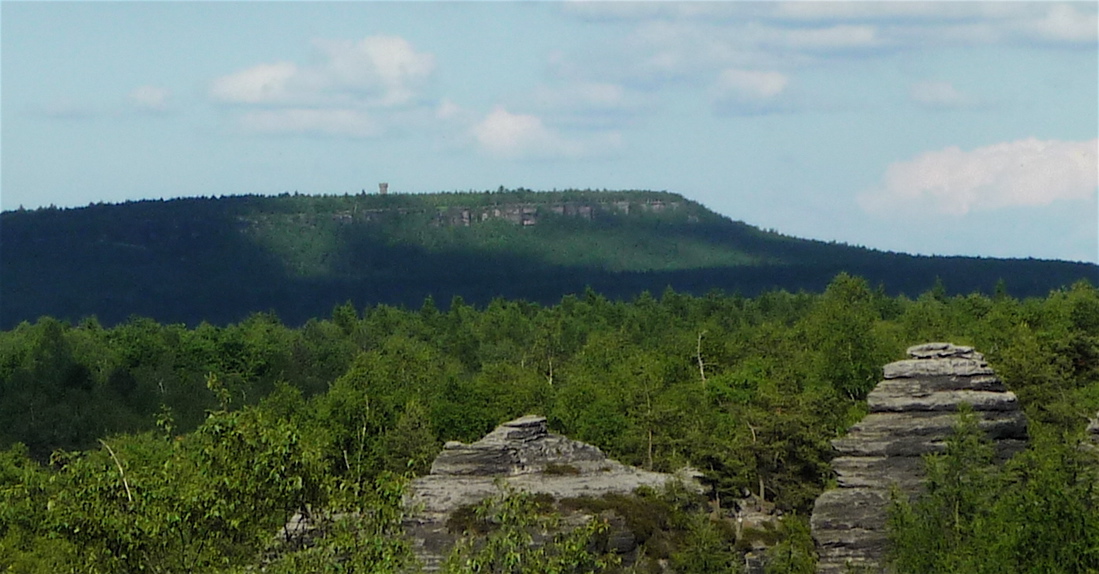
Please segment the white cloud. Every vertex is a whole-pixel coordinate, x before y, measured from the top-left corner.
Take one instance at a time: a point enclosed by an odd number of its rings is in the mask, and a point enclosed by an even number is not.
[[[586,49],[555,58],[554,67],[565,78],[621,82],[652,90],[683,82],[702,82],[724,68],[792,70],[833,60],[891,54],[896,52],[979,45],[1029,45],[1047,47],[1094,47],[1099,35],[1099,17],[1095,3],[995,2],[566,2],[564,14],[581,19],[620,23],[630,31],[618,42]]]
[[[570,16],[589,21],[602,22],[640,21],[658,19],[673,20],[712,19],[725,19],[742,16],[749,12],[755,12],[750,5],[758,3],[740,2],[669,2],[647,1],[608,1],[570,0],[562,3],[563,12]]]
[[[417,124],[427,117],[443,120],[445,115],[453,115],[458,111],[443,104],[432,111],[422,99],[421,93],[435,71],[434,55],[417,51],[406,39],[395,36],[370,36],[357,41],[337,40],[317,40],[313,42],[314,54],[309,63],[279,62],[259,64],[216,79],[210,85],[209,94],[214,100],[246,107],[236,115],[237,124],[246,131],[264,134],[304,134],[362,138],[377,136],[403,122]]]
[[[102,109],[71,98],[58,98],[35,106],[29,111],[34,115],[53,120],[86,120],[100,117],[104,114]]]
[[[721,72],[718,81],[718,89],[722,95],[731,96],[741,99],[764,100],[773,98],[783,93],[789,83],[789,78],[784,74],[773,71],[765,71],[728,69]]]
[[[398,106],[412,102],[420,89],[431,76],[436,66],[432,54],[418,52],[409,42],[397,36],[371,36],[358,41],[316,40],[313,45],[317,53],[316,64],[300,65],[290,62],[281,62],[260,64],[216,79],[210,87],[210,96],[222,102],[244,104],[302,105],[345,105],[349,103],[374,106]]]
[[[132,104],[140,110],[157,112],[166,111],[171,94],[170,90],[160,87],[150,85],[146,85],[137,88],[131,92],[128,97]]]
[[[862,25],[839,25],[821,28],[769,30],[767,43],[779,48],[803,51],[817,51],[824,52],[842,50],[865,49],[878,47],[882,43],[877,30],[874,26]]]
[[[807,107],[798,104],[789,92],[790,78],[784,73],[773,71],[734,69],[726,69],[720,73],[712,90],[712,98],[715,111],[720,114],[745,115],[755,115],[788,112]]]
[[[321,77],[316,80],[323,88],[331,87],[364,93],[381,92],[377,103],[381,105],[399,105],[407,103],[415,97],[416,91],[433,73],[435,66],[434,57],[430,54],[417,52],[409,42],[397,36],[371,36],[357,42],[345,41],[318,41],[317,45],[329,60],[315,73]]]
[[[369,114],[361,110],[341,109],[285,108],[280,109],[248,111],[239,117],[239,123],[246,131],[268,134],[305,134],[339,136],[359,138],[374,137],[380,135],[381,127]]]
[[[578,83],[556,88],[540,87],[536,92],[534,98],[542,105],[553,108],[573,108],[577,107],[592,108],[619,108],[623,106],[626,98],[625,91],[622,86],[611,83],[589,82],[591,83]]]
[[[960,216],[971,212],[1011,207],[1048,205],[1056,201],[1088,200],[1094,197],[1099,186],[1099,140],[1077,142],[1052,140],[1044,141],[1032,138],[964,151],[956,147],[922,154],[912,160],[897,162],[887,168],[882,186],[860,196],[859,203],[867,211],[881,213],[913,210]]]
[[[929,109],[946,109],[967,108],[975,106],[979,103],[977,99],[956,89],[952,83],[943,81],[925,81],[912,84],[909,94],[912,101],[921,107]]]
[[[1024,30],[1035,34],[1038,38],[1058,42],[1094,44],[1099,36],[1099,17],[1095,11],[1082,11],[1078,9],[1083,3],[1074,4],[1056,4],[1049,7],[1047,12],[1043,18],[1030,21]]]
[[[483,151],[493,156],[505,159],[550,159],[557,158],[576,159],[593,155],[602,155],[615,148],[620,144],[617,134],[607,134],[600,137],[584,140],[567,138],[557,131],[547,126],[540,117],[534,115],[513,113],[502,107],[497,107],[480,122],[473,126],[471,133]]]
[[[873,25],[844,25],[785,27],[752,20],[643,20],[618,44],[611,45],[609,49],[588,50],[554,56],[551,65],[560,76],[576,81],[594,83],[609,82],[650,92],[678,85],[705,85],[725,69],[766,69],[787,72],[839,54],[874,52],[887,44]]]
[[[467,114],[463,108],[452,101],[448,99],[443,99],[435,109],[434,114],[435,118],[441,120],[450,120],[462,117]]]
[[[530,94],[523,97],[522,103],[552,118],[556,124],[592,128],[604,128],[617,127],[626,124],[651,107],[653,103],[650,97],[617,83],[605,82],[571,82],[562,85],[552,86],[540,86]]]
[[[271,64],[261,64],[233,74],[216,79],[211,86],[210,93],[213,98],[224,102],[254,104],[263,103],[283,103],[293,100],[293,91],[290,85],[300,72],[295,64],[288,62],[280,62]]]
[[[558,134],[547,128],[541,119],[536,116],[523,114],[514,114],[501,107],[497,107],[472,129],[473,135],[485,151],[494,156],[509,158],[531,155],[542,156],[574,155],[580,152],[579,147],[566,141]]]
[[[940,18],[945,10],[952,10],[947,6],[938,6],[929,2],[781,2],[774,5],[770,16],[779,19],[798,21],[815,21],[819,22],[840,21],[858,21],[877,20],[889,18]]]

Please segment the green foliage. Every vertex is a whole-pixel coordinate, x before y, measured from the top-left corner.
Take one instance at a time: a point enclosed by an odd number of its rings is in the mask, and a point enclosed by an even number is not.
[[[406,405],[393,427],[385,431],[380,438],[381,462],[384,469],[399,473],[410,472],[417,475],[426,474],[430,467],[431,463],[439,452],[440,448],[427,411],[418,400],[412,399]]]
[[[731,533],[728,528],[722,528],[723,524],[701,514],[695,514],[689,517],[686,541],[679,550],[672,553],[670,563],[676,574],[738,574],[742,571],[740,554],[734,550]]]
[[[647,568],[657,568],[662,561],[672,564],[676,572],[738,572],[740,556],[734,549],[735,529],[730,519],[711,516],[704,497],[677,482],[672,482],[660,490],[641,487],[631,495],[609,494],[598,498],[582,497],[561,500],[559,506],[565,510],[620,520],[638,545],[641,559],[633,568],[643,572]]]
[[[80,568],[89,572],[188,572],[249,562],[292,512],[323,500],[321,467],[315,451],[289,423],[271,419],[255,408],[235,412],[215,411],[197,431],[183,439],[166,441],[149,433],[100,441],[103,449],[81,453],[57,453],[52,463],[60,470],[51,477],[51,493],[46,502],[47,512],[40,528],[80,548]]]
[[[33,574],[49,574],[71,570],[77,559],[76,548],[66,540],[41,536],[39,529],[47,518],[47,500],[52,489],[48,472],[29,458],[27,448],[18,443],[0,454],[0,571]]]
[[[605,536],[610,526],[597,516],[570,530],[562,524],[559,516],[553,513],[545,514],[532,495],[520,492],[506,492],[498,496],[487,499],[473,509],[477,524],[491,524],[491,529],[483,536],[466,538],[458,543],[445,562],[443,570],[446,574],[486,573],[499,574],[592,574],[606,571],[617,563],[617,559],[599,547],[605,547]]]
[[[115,437],[100,442],[102,449],[80,453],[56,453],[52,462],[55,473],[39,468],[19,447],[7,452],[0,463],[0,549],[5,550],[0,564],[14,572],[60,571],[101,572],[226,572],[254,564],[292,513],[328,506],[345,517],[333,522],[322,543],[296,552],[281,552],[269,567],[272,572],[401,572],[413,560],[401,529],[403,481],[384,472],[353,498],[341,495],[351,489],[325,473],[317,445],[287,421],[250,407],[236,412],[214,411],[200,428],[186,437],[166,439],[149,434]]]
[[[371,487],[349,506],[332,508],[341,511],[339,517],[330,521],[320,537],[313,545],[288,552],[277,544],[273,550],[278,555],[265,566],[265,571],[274,574],[300,574],[307,573],[340,574],[344,573],[369,574],[392,574],[409,572],[415,563],[410,544],[404,536],[402,525],[405,481],[392,473],[382,473],[374,481]]]
[[[1096,564],[1094,466],[1072,448],[1087,416],[1099,411],[1099,290],[1083,282],[1036,299],[929,293],[914,298],[886,296],[855,276],[840,275],[820,294],[774,291],[752,298],[711,293],[701,298],[671,290],[619,302],[590,289],[549,306],[499,299],[480,309],[457,299],[445,311],[430,301],[415,308],[338,306],[294,329],[265,313],[225,327],[165,325],[137,317],[109,328],[92,319],[73,324],[47,318],[0,333],[0,446],[10,450],[0,455],[0,564],[28,571],[182,571],[187,568],[234,570],[253,564],[288,515],[307,507],[347,510],[368,521],[390,473],[422,475],[445,440],[476,440],[500,422],[525,414],[544,413],[555,432],[595,444],[617,460],[659,471],[699,468],[717,509],[751,491],[787,513],[803,517],[829,478],[830,442],[866,412],[864,397],[885,362],[899,358],[907,345],[934,339],[974,345],[984,353],[1025,407],[1036,444],[1002,471],[981,464],[980,445],[959,441],[948,456],[933,462],[938,511],[912,504],[897,519],[921,553],[915,571],[969,567],[981,556],[993,564],[1069,564],[1081,572]],[[623,518],[654,560],[680,561],[681,569],[725,568],[725,525],[686,517],[704,510],[701,502],[641,498],[588,502],[591,513],[614,512]],[[390,534],[355,538],[356,528],[332,524],[329,544],[277,558],[286,571],[364,550]],[[801,572],[812,559],[797,522],[784,523],[772,536],[775,571]]]
[[[977,425],[977,418],[970,412],[962,411],[953,434],[947,441],[945,454],[926,456],[926,493],[914,504],[897,498],[891,511],[890,521],[896,565],[901,572],[957,572],[987,558],[973,542],[980,534],[980,529],[987,521],[1001,486],[1001,477],[993,464],[993,449]]]
[[[821,384],[830,385],[849,399],[862,401],[877,382],[881,366],[900,349],[887,349],[876,335],[874,326],[881,318],[877,297],[863,279],[840,274],[831,283],[817,302],[817,307],[804,319],[809,338],[817,346],[817,373],[821,378]]]
[[[557,476],[580,475],[580,469],[575,466],[567,464],[548,464],[543,471],[544,474],[552,476]]]
[[[894,499],[889,521],[894,563],[900,573],[960,572],[965,573],[1064,572],[1092,572],[1099,568],[1099,467],[1096,460],[1063,436],[1049,437],[1042,429],[1029,448],[1002,469],[992,463],[992,450],[977,427],[975,416],[964,411],[944,454],[927,457],[926,492],[916,502]]]
[[[780,521],[778,531],[781,540],[766,551],[765,562],[765,574],[812,574],[816,569],[816,555],[815,544],[812,538],[808,521],[805,517],[794,515],[786,515]]]

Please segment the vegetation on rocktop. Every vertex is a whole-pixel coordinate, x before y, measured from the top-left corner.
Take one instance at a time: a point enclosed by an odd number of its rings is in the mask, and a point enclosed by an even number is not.
[[[993,463],[993,450],[980,430],[972,413],[962,413],[954,434],[947,442],[946,453],[926,457],[926,492],[914,502],[898,497],[894,502],[889,519],[893,560],[899,572],[915,574],[957,573],[961,574],[1045,572],[1088,573],[1099,571],[1099,452],[1081,447],[1073,435],[1039,425],[1032,433],[1030,448],[1001,467]]]
[[[990,488],[980,487],[977,514],[957,514],[958,535],[933,550],[949,554],[990,539],[980,525],[1027,523],[1009,557],[1023,566],[1049,564],[1051,544],[1079,550],[1072,572],[1097,568],[1094,551],[1095,490],[1083,465],[1052,444],[1074,445],[1088,416],[1099,410],[1099,290],[1084,281],[1035,299],[928,291],[915,298],[888,296],[855,276],[838,275],[821,294],[772,291],[753,298],[667,292],[617,302],[592,291],[548,305],[498,299],[481,309],[455,298],[444,312],[429,299],[418,308],[337,306],[327,315],[291,329],[270,313],[223,327],[166,325],[138,317],[109,328],[90,318],[74,324],[47,318],[0,332],[0,442],[8,450],[0,455],[0,569],[18,572],[236,572],[267,559],[282,572],[318,571],[316,564],[370,564],[361,571],[399,572],[411,558],[399,532],[400,473],[423,473],[444,440],[474,441],[500,422],[528,413],[545,413],[554,431],[596,445],[621,462],[669,472],[687,464],[702,471],[717,510],[751,491],[800,518],[829,479],[830,441],[861,416],[882,367],[914,343],[943,339],[979,348],[1025,407],[1036,443],[1008,469],[1006,496],[989,503]],[[271,557],[271,535],[296,511],[309,508],[358,513],[355,528],[336,530],[323,546]],[[729,562],[727,539],[717,524],[695,523],[701,545],[665,549],[686,573]],[[913,528],[908,540],[926,540],[921,520],[937,520],[979,482],[947,463],[938,476],[941,506],[904,515]],[[771,572],[803,572],[812,565],[802,522],[793,519],[778,534]],[[1062,517],[1085,517],[1065,526]]]
[[[291,194],[146,201],[71,209],[46,209],[0,213],[0,287],[0,329],[45,315],[75,321],[93,314],[110,327],[135,314],[170,323],[227,325],[257,312],[274,311],[288,324],[299,325],[348,300],[361,307],[378,304],[419,305],[428,295],[443,303],[458,295],[473,304],[486,305],[497,296],[549,304],[589,286],[611,299],[631,299],[644,291],[659,292],[670,286],[680,292],[702,295],[714,288],[749,296],[775,289],[821,291],[838,272],[856,274],[892,294],[924,292],[939,278],[955,293],[993,293],[999,279],[1014,296],[1039,296],[1083,278],[1099,284],[1099,266],[1048,261],[918,257],[788,237],[725,218],[681,196],[668,192],[602,191],[537,192],[500,190],[495,192],[321,196]]]

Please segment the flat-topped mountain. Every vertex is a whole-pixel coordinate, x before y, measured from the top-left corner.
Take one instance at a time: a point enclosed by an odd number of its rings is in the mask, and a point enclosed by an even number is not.
[[[85,208],[3,212],[0,222],[0,329],[46,314],[75,321],[92,314],[108,325],[136,314],[167,322],[233,322],[257,311],[273,311],[290,324],[328,314],[334,306],[350,300],[359,306],[381,303],[420,306],[429,295],[441,306],[456,296],[481,305],[499,296],[548,303],[589,287],[612,298],[633,298],[645,290],[658,294],[666,288],[700,294],[715,288],[750,296],[769,289],[820,291],[839,271],[859,275],[893,293],[920,294],[940,279],[950,292],[992,291],[1001,278],[1014,296],[1040,295],[1083,278],[1099,283],[1099,266],[1055,261],[913,256],[789,237],[729,219],[679,195],[666,192],[502,191],[478,193],[240,196],[89,205]]]

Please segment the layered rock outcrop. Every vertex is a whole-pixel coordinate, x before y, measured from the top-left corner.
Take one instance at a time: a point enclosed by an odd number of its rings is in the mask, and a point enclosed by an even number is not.
[[[1099,412],[1097,412],[1094,418],[1089,418],[1089,422],[1085,429],[1085,435],[1083,443],[1084,448],[1089,449],[1097,455],[1099,455]]]
[[[599,497],[609,494],[628,494],[642,486],[661,488],[674,476],[631,467],[610,459],[597,447],[548,432],[545,417],[529,415],[503,424],[472,445],[449,441],[434,462],[430,474],[412,481],[408,503],[412,512],[405,525],[415,545],[415,550],[426,571],[437,570],[443,558],[461,533],[449,531],[446,523],[454,511],[499,494],[505,488],[551,496],[555,499],[583,497]]]
[[[832,441],[838,456],[831,463],[837,476],[838,488],[824,492],[816,501],[811,519],[812,530],[819,552],[818,573],[848,572],[851,567],[870,572],[884,572],[887,549],[886,517],[893,484],[904,494],[917,494],[924,477],[922,455],[942,451],[957,419],[955,413],[960,403],[968,403],[978,417],[979,425],[994,442],[998,457],[1004,460],[1025,446],[1026,422],[1014,394],[1008,391],[981,355],[971,348],[944,343],[930,343],[908,348],[909,359],[887,364],[883,370],[884,378],[867,397],[870,413],[843,437]]]

